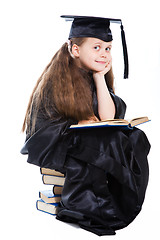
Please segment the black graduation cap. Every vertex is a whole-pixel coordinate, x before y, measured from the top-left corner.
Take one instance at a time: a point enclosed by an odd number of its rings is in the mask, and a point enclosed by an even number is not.
[[[69,39],[76,37],[92,37],[100,39],[104,41],[109,42],[113,40],[112,34],[110,28],[110,22],[116,23],[120,23],[121,29],[121,34],[123,51],[124,59],[124,78],[128,78],[129,67],[128,66],[128,58],[127,47],[125,38],[125,34],[123,29],[122,20],[120,19],[104,18],[100,17],[84,16],[67,15],[63,15],[60,17],[65,18],[66,21],[72,21],[72,25],[70,30]]]

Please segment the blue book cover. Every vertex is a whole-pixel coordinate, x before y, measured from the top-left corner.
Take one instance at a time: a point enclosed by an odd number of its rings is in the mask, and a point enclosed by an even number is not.
[[[52,190],[42,190],[44,191],[40,191],[39,194],[39,198],[43,200],[44,202],[49,203],[56,203],[60,202],[61,198],[61,195],[59,194],[55,195]]]

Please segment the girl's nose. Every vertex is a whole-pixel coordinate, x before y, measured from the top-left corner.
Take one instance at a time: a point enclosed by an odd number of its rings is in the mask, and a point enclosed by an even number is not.
[[[106,50],[102,50],[101,53],[101,57],[106,58],[108,54],[107,54]]]

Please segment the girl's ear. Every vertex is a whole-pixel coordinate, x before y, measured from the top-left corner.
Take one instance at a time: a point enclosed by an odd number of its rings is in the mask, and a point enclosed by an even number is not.
[[[72,49],[72,53],[74,57],[79,57],[79,46],[75,44],[73,44]]]

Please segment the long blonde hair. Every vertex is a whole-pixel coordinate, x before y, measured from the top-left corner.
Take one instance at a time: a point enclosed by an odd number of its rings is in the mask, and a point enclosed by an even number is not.
[[[84,70],[80,69],[77,65],[75,59],[71,55],[71,49],[73,44],[77,44],[79,47],[85,40],[85,38],[74,38],[70,40],[70,46],[68,43],[64,43],[62,46],[53,57],[50,62],[46,67],[36,84],[31,95],[28,105],[22,129],[24,132],[27,126],[28,130],[32,124],[31,132],[35,131],[34,130],[38,112],[40,109],[41,105],[43,105],[43,111],[46,118],[53,119],[55,118],[55,113],[62,117],[66,119],[70,118],[78,121],[81,120],[88,119],[94,115],[92,99],[92,93],[90,79],[89,74]],[[108,86],[113,89],[113,74],[111,69],[105,76],[106,82]]]

